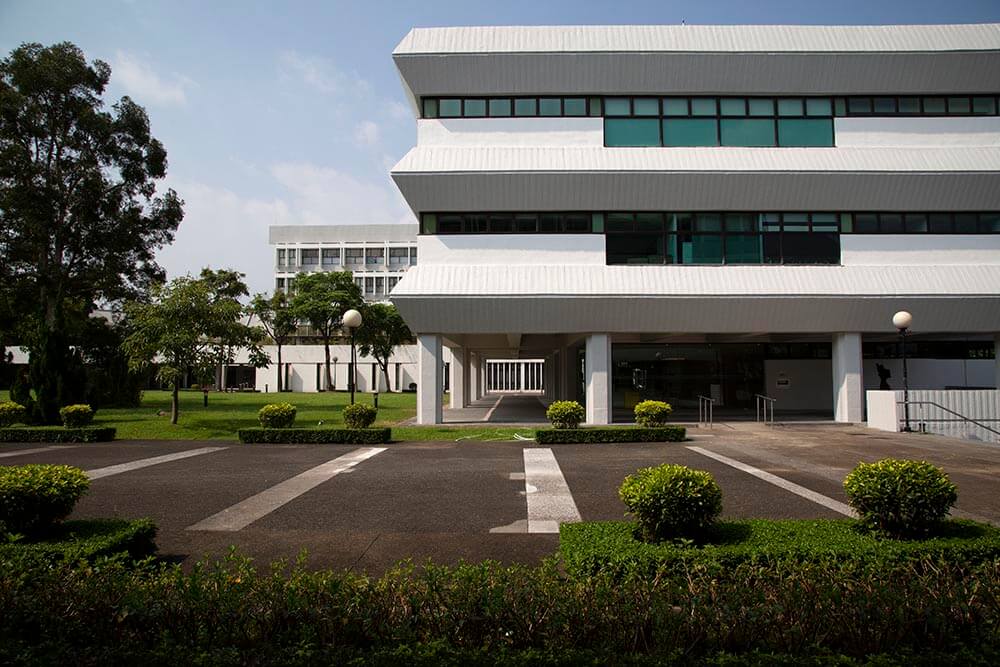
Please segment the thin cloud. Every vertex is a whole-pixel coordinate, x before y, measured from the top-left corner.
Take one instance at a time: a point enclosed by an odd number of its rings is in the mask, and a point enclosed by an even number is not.
[[[354,137],[356,142],[362,146],[369,147],[376,146],[380,140],[380,133],[378,125],[374,122],[369,120],[364,120],[356,128]]]
[[[187,103],[186,89],[194,86],[194,81],[187,77],[174,73],[170,80],[160,76],[149,64],[133,54],[118,50],[113,61],[113,81],[119,84],[141,104],[166,105],[183,105]]]
[[[371,88],[369,83],[355,75],[349,75],[336,67],[332,61],[321,57],[304,54],[291,50],[286,50],[279,53],[279,63],[285,73],[301,80],[309,86],[320,92],[328,94],[353,93],[369,94]]]

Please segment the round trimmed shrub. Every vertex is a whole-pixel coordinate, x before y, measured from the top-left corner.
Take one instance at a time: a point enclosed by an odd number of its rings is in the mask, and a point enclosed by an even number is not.
[[[77,501],[89,487],[89,479],[82,469],[64,465],[23,465],[25,466],[0,467],[0,532],[19,533],[31,533],[45,528],[63,519],[70,514]]]
[[[577,401],[553,401],[547,409],[546,416],[554,428],[559,429],[576,429],[585,418],[585,410]]]
[[[277,403],[264,405],[258,412],[258,418],[262,427],[267,428],[290,428],[294,423],[296,416],[297,410],[294,405],[287,403]]]
[[[627,476],[619,489],[619,495],[631,514],[636,517],[643,539],[652,542],[681,537],[697,537],[714,523],[722,509],[722,491],[710,473],[678,465],[665,464],[659,466],[641,469],[634,474]]]
[[[377,416],[377,412],[374,407],[362,404],[353,404],[345,407],[343,411],[344,422],[347,428],[356,429],[361,429],[369,427],[375,420]]]
[[[850,504],[857,512],[863,527],[894,537],[916,537],[924,535],[936,524],[945,518],[957,499],[957,488],[941,469],[925,461],[890,459],[884,459],[871,464],[861,463],[846,476],[844,486]]]
[[[660,427],[665,426],[669,417],[672,412],[672,406],[666,402],[651,400],[646,400],[637,404],[634,409],[635,420],[637,425],[643,427]]]
[[[18,403],[11,401],[0,402],[0,427],[6,427],[18,423],[26,423],[27,416],[27,412],[24,406]]]
[[[86,426],[92,423],[94,412],[90,406],[85,404],[76,404],[62,407],[59,412],[63,425],[67,428],[77,428]]]

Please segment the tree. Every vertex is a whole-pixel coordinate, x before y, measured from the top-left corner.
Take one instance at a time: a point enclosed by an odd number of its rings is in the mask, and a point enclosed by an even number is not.
[[[228,363],[232,357],[224,357],[223,349],[248,348],[252,365],[258,368],[267,367],[269,360],[259,345],[264,331],[241,322],[245,310],[235,295],[240,291],[231,279],[237,275],[241,284],[243,275],[233,272],[203,272],[200,278],[184,277],[176,279],[167,284],[152,287],[150,300],[145,302],[129,302],[125,304],[127,336],[123,344],[131,369],[140,370],[155,362],[159,364],[156,378],[172,387],[171,424],[177,424],[179,409],[179,389],[186,370],[193,369],[201,376],[208,375],[221,358]]]
[[[17,296],[11,301],[30,301],[19,331],[31,354],[31,382],[37,397],[36,418],[44,422],[59,422],[59,406],[81,400],[72,380],[74,356],[70,348],[72,331],[65,312],[70,302],[89,314],[98,302],[111,302],[140,295],[164,275],[154,258],[156,250],[171,242],[183,216],[182,202],[171,189],[157,197],[156,182],[166,175],[167,155],[161,143],[151,136],[146,110],[125,96],[105,112],[102,97],[110,78],[111,68],[99,59],[88,64],[81,50],[67,42],[48,47],[25,43],[0,63],[0,258],[0,282]]]
[[[330,341],[340,331],[343,314],[349,309],[362,307],[363,297],[350,272],[322,272],[301,275],[294,280],[293,286],[295,293],[292,299],[292,310],[298,320],[308,321],[324,342],[326,378],[325,385],[328,391],[332,385],[330,366]]]
[[[285,293],[278,290],[270,298],[263,294],[256,294],[251,302],[250,311],[257,319],[264,331],[274,342],[277,347],[277,392],[283,392],[282,347],[297,330],[297,323],[290,304]]]
[[[383,372],[387,390],[391,387],[388,370],[388,363],[395,347],[412,341],[413,335],[394,305],[382,303],[375,303],[363,307],[363,323],[355,334],[361,355],[374,358]]]

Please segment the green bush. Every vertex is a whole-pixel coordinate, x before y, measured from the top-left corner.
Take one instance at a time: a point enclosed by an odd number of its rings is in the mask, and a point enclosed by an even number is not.
[[[17,423],[26,423],[27,415],[26,408],[21,404],[11,401],[4,401],[0,403],[0,427],[5,427]]]
[[[81,404],[76,404],[63,407],[59,412],[60,416],[65,427],[70,428],[78,428],[86,426],[92,423],[94,413],[92,409],[89,405]]]
[[[553,401],[546,410],[546,416],[549,420],[554,428],[559,429],[576,429],[585,418],[585,410],[577,401]]]
[[[116,429],[112,427],[87,427],[77,428],[55,427],[9,427],[0,429],[0,442],[5,443],[82,443],[105,442],[114,440],[116,435]]]
[[[31,533],[47,527],[61,520],[70,514],[77,501],[89,487],[89,479],[84,471],[78,468],[62,465],[34,465],[0,467],[0,531],[12,533]]]
[[[294,423],[297,411],[294,405],[287,403],[277,403],[263,406],[258,412],[258,418],[260,423],[263,428],[290,428]]]
[[[957,499],[957,488],[942,470],[925,461],[885,459],[871,464],[861,463],[845,477],[844,485],[850,504],[857,512],[862,523],[867,529],[881,532],[894,537],[916,537],[924,535],[936,524],[945,518]]]
[[[200,391],[202,386],[198,383],[192,383],[189,387],[190,390],[195,391]]]
[[[343,411],[344,424],[350,429],[363,429],[369,427],[375,420],[377,416],[377,412],[374,407],[362,404],[353,404],[345,407]]]
[[[92,562],[99,558],[124,554],[133,559],[140,559],[154,554],[156,550],[155,540],[156,526],[150,519],[127,520],[117,519],[96,519],[67,521],[46,530],[42,539],[32,541],[22,540],[0,545],[0,558],[18,559],[25,563],[36,563],[40,565],[59,561],[78,562],[82,560]]]
[[[637,404],[634,409],[635,420],[637,425],[644,427],[661,427],[665,425],[672,411],[672,407],[667,403],[660,401],[646,400]]]
[[[629,510],[637,519],[643,538],[652,542],[675,538],[700,537],[715,521],[722,509],[722,492],[710,473],[677,465],[664,464],[656,467],[644,468],[627,477],[619,489],[619,496]]]
[[[538,444],[618,443],[665,442],[680,442],[686,439],[686,428],[674,425],[657,428],[602,428],[598,427],[577,429],[545,429],[536,431],[535,438]]]
[[[391,428],[350,428],[346,429],[326,428],[295,428],[279,429],[257,428],[246,428],[238,430],[238,439],[245,444],[383,444],[391,441]]]

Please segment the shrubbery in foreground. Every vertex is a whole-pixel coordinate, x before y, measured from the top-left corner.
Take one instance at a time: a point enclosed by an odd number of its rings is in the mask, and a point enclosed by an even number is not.
[[[62,520],[70,514],[79,498],[88,490],[90,481],[84,471],[74,467],[63,465],[25,465],[12,467],[0,466],[0,538],[6,533],[34,533]]]
[[[861,463],[845,478],[844,487],[851,505],[857,511],[863,527],[894,537],[917,537],[927,534],[935,525],[946,517],[957,499],[957,488],[943,471],[926,461],[884,459],[871,464]]]

